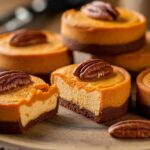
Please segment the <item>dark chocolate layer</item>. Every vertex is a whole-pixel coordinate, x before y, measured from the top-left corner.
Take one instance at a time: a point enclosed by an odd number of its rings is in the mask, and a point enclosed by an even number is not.
[[[137,40],[132,42],[121,45],[117,44],[119,45],[107,45],[91,44],[84,44],[80,43],[77,41],[71,39],[65,36],[63,36],[63,40],[65,44],[69,47],[70,50],[80,51],[92,54],[97,56],[102,55],[116,55],[124,53],[131,52],[138,50],[145,44],[145,36],[143,36]]]
[[[0,121],[0,133],[3,134],[19,134],[23,133],[29,129],[31,127],[39,122],[41,122],[41,121],[53,116],[57,113],[58,109],[58,103],[56,109],[53,110],[42,114],[37,118],[36,119],[31,121],[24,127],[22,125],[20,121],[18,122],[7,122],[9,121],[5,122],[7,121],[3,122],[5,121]]]
[[[138,100],[138,96],[137,98],[136,104],[137,106],[137,112],[143,116],[144,116],[150,119],[150,106],[146,105],[142,103]]]
[[[66,108],[71,110],[79,114],[81,114],[86,117],[91,119],[98,123],[103,122],[104,122],[115,119],[120,117],[126,113],[128,109],[128,101],[124,104],[119,107],[112,107],[106,108],[100,112],[100,115],[99,116],[95,116],[92,112],[88,110],[83,108],[81,110],[79,106],[68,101],[61,98],[59,98],[59,100],[60,104]]]

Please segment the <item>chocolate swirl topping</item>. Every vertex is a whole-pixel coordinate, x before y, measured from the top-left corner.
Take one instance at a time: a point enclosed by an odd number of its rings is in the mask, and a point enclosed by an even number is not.
[[[88,16],[96,19],[100,19],[110,21],[116,20],[119,15],[119,12],[110,4],[105,2],[99,1],[96,1],[92,2],[88,4],[84,7],[83,8],[84,13]]]
[[[113,74],[113,69],[110,64],[105,61],[101,59],[90,59],[92,60],[88,60],[78,65],[78,66],[75,70],[73,74],[80,79],[84,81],[96,81],[104,77],[107,77]]]
[[[22,30],[18,30],[14,32],[10,40],[10,45],[12,46],[21,47],[33,45],[45,43],[47,42],[47,38],[45,34],[41,31],[28,29],[20,29]]]
[[[31,83],[32,83],[30,76],[26,73],[25,72],[17,71],[4,71],[0,72],[0,92],[3,92],[11,90],[17,88],[21,86],[27,85]]]

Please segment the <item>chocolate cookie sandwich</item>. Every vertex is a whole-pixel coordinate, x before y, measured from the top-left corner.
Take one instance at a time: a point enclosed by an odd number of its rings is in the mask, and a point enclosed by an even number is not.
[[[100,58],[102,58],[109,62],[110,63],[114,65],[120,66],[123,67],[129,71],[134,73],[134,74],[139,72],[144,69],[150,67],[150,32],[147,32],[146,35],[146,43],[142,48],[137,51],[129,53],[117,55],[115,56],[102,56],[101,54]],[[93,58],[97,58],[97,56],[93,56]]]
[[[130,75],[127,71],[122,68],[116,66],[112,66],[108,63],[101,59],[91,59],[84,62],[80,64],[75,64],[71,65],[58,69],[52,73],[51,80],[57,87],[59,92],[59,96],[60,104],[65,107],[75,112],[83,115],[93,120],[98,123],[103,122],[117,118],[123,115],[127,112],[128,106],[128,99],[130,95],[131,83]]]
[[[141,72],[138,76],[136,81],[137,85],[137,108],[138,112],[149,118],[150,118],[150,68],[147,69]]]
[[[52,116],[56,114],[57,113],[58,103],[58,93],[57,89],[54,84],[52,87],[47,84],[41,79],[37,77],[29,75],[27,73],[19,71],[4,71],[0,72],[0,133],[23,133],[33,125],[42,120]]]
[[[47,79],[48,82],[49,80],[49,74],[54,70],[58,68],[69,64],[72,62],[72,58],[71,53],[68,49],[69,48],[65,47],[61,40],[60,36],[58,34],[46,31],[38,30],[24,29],[8,33],[1,34],[0,37],[0,69],[3,70],[22,70],[31,74],[33,74],[42,77],[43,79]]]
[[[89,53],[97,55],[113,55],[130,52],[135,51],[142,47],[144,45],[145,39],[146,23],[146,19],[143,15],[133,11],[128,10],[118,7],[114,7],[110,4],[105,2],[99,1],[94,1],[84,6],[79,10],[72,9],[65,12],[62,17],[61,26],[61,33],[63,37],[64,42],[71,50],[75,50]]]

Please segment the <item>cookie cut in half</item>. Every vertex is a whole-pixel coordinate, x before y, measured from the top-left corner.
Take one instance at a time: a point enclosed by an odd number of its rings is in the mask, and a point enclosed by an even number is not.
[[[130,76],[128,72],[124,69],[116,66],[112,66],[104,60],[100,59],[91,59],[84,62],[80,64],[75,64],[60,68],[53,72],[51,78],[51,82],[57,86],[59,92],[59,96],[60,104],[65,107],[75,112],[83,115],[97,122],[103,122],[117,118],[123,115],[127,112],[128,106],[128,100],[130,95],[131,85]]]
[[[41,79],[37,77],[33,76],[21,71],[3,71],[1,72],[0,73],[0,133],[23,133],[27,130],[32,126],[38,122],[55,115],[57,113],[58,105],[58,93],[57,89],[54,84],[52,87],[47,84]]]
[[[136,81],[137,85],[137,98],[136,96],[137,102],[137,108],[138,112],[149,118],[150,118],[150,68],[147,69],[141,72],[138,76]]]
[[[73,10],[75,9],[68,10],[63,14],[61,24],[61,33],[63,37],[64,42],[71,50],[75,50],[90,53],[96,55],[113,55],[120,54],[128,52],[136,51],[144,45],[145,40],[146,22],[146,18],[142,14],[132,11],[124,9],[119,7],[115,7],[108,3],[100,1],[92,1],[92,2],[84,6],[79,10]]]
[[[44,80],[49,81],[49,74],[56,69],[72,63],[72,55],[70,51],[68,49],[63,43],[61,39],[60,35],[59,35],[55,33],[41,30],[27,29],[21,29],[13,32],[5,33],[4,33],[0,35],[0,69],[3,70],[22,70],[29,73],[43,78]]]

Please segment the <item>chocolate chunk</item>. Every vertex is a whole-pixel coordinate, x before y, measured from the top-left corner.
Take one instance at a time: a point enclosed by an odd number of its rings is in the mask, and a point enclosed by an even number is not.
[[[0,92],[3,92],[11,90],[17,88],[21,86],[27,85],[31,83],[32,83],[30,76],[30,75],[27,74],[27,73],[19,71],[3,71],[1,72],[0,73]]]
[[[112,75],[113,73],[113,69],[110,64],[105,61],[101,59],[93,59],[86,61],[80,64],[79,65],[75,70],[74,72],[74,76],[76,76],[82,80],[85,81],[96,81],[102,78],[102,77],[106,77]]]

